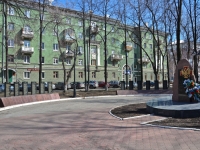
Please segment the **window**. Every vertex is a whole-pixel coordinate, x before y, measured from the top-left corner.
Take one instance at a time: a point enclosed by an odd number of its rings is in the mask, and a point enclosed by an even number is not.
[[[8,29],[9,31],[13,31],[14,29],[14,23],[8,23]]]
[[[79,58],[78,65],[83,65],[83,61],[84,60],[80,59]]]
[[[66,64],[69,65],[71,65],[71,59],[67,58],[66,60]]]
[[[151,50],[152,48],[152,44],[149,44],[150,48]]]
[[[115,31],[113,25],[111,28],[111,32],[114,32]]]
[[[134,65],[134,69],[137,69],[137,65]]]
[[[144,37],[146,40],[146,34],[145,32]]]
[[[71,18],[66,18],[66,22],[67,24],[71,24]]]
[[[45,20],[45,14],[41,14],[40,17],[41,20]]]
[[[14,47],[14,39],[8,39],[8,47]]]
[[[78,20],[78,25],[81,26],[82,26],[82,20]]]
[[[152,39],[152,35],[150,33],[149,35],[149,39]]]
[[[91,35],[91,40],[94,41],[96,40],[96,35]]]
[[[24,79],[29,79],[30,77],[30,72],[24,72]]]
[[[112,72],[112,77],[115,78],[116,78],[115,72]]]
[[[66,45],[66,50],[69,51],[71,50],[71,45]]]
[[[43,27],[42,29],[42,33],[44,36],[45,32],[45,27]]]
[[[96,78],[96,72],[92,72],[92,78]]]
[[[91,61],[91,65],[96,65],[96,60],[92,59]]]
[[[8,58],[8,62],[14,62],[14,55],[9,55]]]
[[[105,25],[102,25],[102,29],[105,30]]]
[[[71,74],[68,72],[66,72],[66,75],[70,78],[71,78]]]
[[[113,37],[111,40],[112,44],[116,43],[115,42],[115,39]]]
[[[30,47],[30,41],[26,40],[24,40],[24,47]]]
[[[10,7],[8,9],[8,14],[10,15],[14,15],[15,13],[15,12],[14,8]]]
[[[41,63],[44,64],[44,57],[41,58]]]
[[[83,54],[83,49],[80,45],[78,48],[78,53]]]
[[[146,48],[146,43],[144,43],[144,48]]]
[[[58,58],[53,58],[53,64],[58,64]]]
[[[27,18],[30,18],[30,10],[25,10],[25,12],[24,13]]]
[[[57,30],[54,29],[53,31],[53,35],[56,36],[57,34]]]
[[[53,71],[53,78],[58,78],[58,71]]]
[[[108,73],[107,71],[105,75],[105,71],[104,74],[104,78],[106,74],[107,78],[108,78]]]
[[[79,78],[83,78],[83,72],[79,72]]]
[[[30,56],[28,55],[24,55],[24,63],[30,63]]]
[[[42,50],[44,50],[45,46],[45,44],[43,42],[41,46]]]
[[[45,72],[43,72],[41,74],[43,80],[45,77]]]
[[[53,49],[54,51],[58,51],[58,44],[53,43],[55,44],[53,44]]]
[[[83,38],[83,35],[80,31],[78,34],[78,38],[81,39]]]
[[[24,32],[27,33],[32,32],[32,31],[30,27],[31,26],[25,25],[23,29]]]

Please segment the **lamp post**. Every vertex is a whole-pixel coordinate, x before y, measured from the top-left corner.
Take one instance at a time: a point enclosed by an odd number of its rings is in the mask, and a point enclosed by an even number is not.
[[[76,97],[76,85],[75,81],[76,83],[76,77],[75,79],[76,75],[75,70],[76,62],[75,64],[76,59],[75,56],[76,58],[75,49],[74,51],[74,86],[73,93],[73,97]]]
[[[74,84],[73,93],[73,97],[76,97],[76,66],[75,68],[76,64],[76,57],[77,55],[81,55],[80,50],[77,54],[77,52],[74,48]],[[68,50],[68,52],[69,52],[69,51]]]

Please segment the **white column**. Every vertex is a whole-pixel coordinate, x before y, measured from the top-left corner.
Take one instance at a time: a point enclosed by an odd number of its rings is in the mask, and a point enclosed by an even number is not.
[[[97,45],[97,66],[100,66],[100,45]]]

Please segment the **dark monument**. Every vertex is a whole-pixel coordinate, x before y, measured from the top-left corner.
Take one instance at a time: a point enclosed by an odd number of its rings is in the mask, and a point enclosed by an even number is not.
[[[173,93],[172,100],[175,101],[186,102],[190,102],[190,100],[185,92],[185,89],[183,85],[184,80],[189,79],[194,81],[195,83],[195,79],[192,68],[190,64],[186,59],[183,59],[179,61],[176,67],[174,78],[173,89]]]

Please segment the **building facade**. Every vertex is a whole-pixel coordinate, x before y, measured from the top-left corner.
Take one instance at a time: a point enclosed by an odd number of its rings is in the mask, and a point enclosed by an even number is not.
[[[9,82],[38,82],[39,76],[39,68],[40,36],[42,33],[42,55],[41,59],[42,65],[42,81],[46,82],[50,81],[54,83],[59,82],[63,82],[63,69],[62,60],[64,60],[67,76],[71,83],[74,79],[72,67],[74,63],[74,57],[76,57],[76,71],[75,75],[76,81],[84,81],[85,77],[85,70],[89,76],[90,80],[104,81],[105,75],[105,59],[107,60],[107,81],[116,80],[121,81],[126,80],[126,74],[128,74],[128,81],[136,81],[141,80],[140,57],[140,52],[142,49],[143,81],[149,80],[153,81],[155,78],[150,60],[146,55],[147,52],[153,59],[153,51],[155,43],[152,33],[145,30],[141,31],[142,39],[142,45],[140,45],[136,42],[138,40],[136,27],[127,26],[127,32],[125,35],[124,28],[119,21],[111,18],[107,18],[106,25],[104,17],[89,13],[82,17],[82,12],[50,6],[46,6],[44,12],[42,12],[37,8],[37,4],[26,5],[20,5],[20,11],[15,7],[7,6],[7,31],[5,29],[4,22],[5,20],[1,11],[0,23],[2,24],[1,33],[1,51],[2,49],[0,64],[1,70],[0,77],[2,82],[5,82],[5,65],[6,59],[4,42],[3,38],[7,32],[8,38],[8,58],[7,56],[8,66]],[[160,70],[158,80],[167,79],[167,75],[166,60],[164,60],[164,66],[160,65]],[[155,59],[155,63],[160,64],[163,58]],[[163,34],[159,34],[160,39],[165,40]],[[161,73],[161,69],[164,69],[165,75],[164,78]],[[42,32],[40,35],[40,24],[42,20]],[[166,48],[164,42],[162,44],[162,49]],[[85,27],[85,36],[83,33],[83,25]],[[3,11],[3,6],[1,3],[1,8]],[[84,36],[86,40],[84,46]],[[107,54],[105,58],[105,48]],[[85,26],[83,23],[83,18],[85,22]],[[86,71],[84,65],[86,62]],[[106,39],[105,36],[105,29],[106,31]],[[106,48],[105,45],[105,38],[106,42]]]

